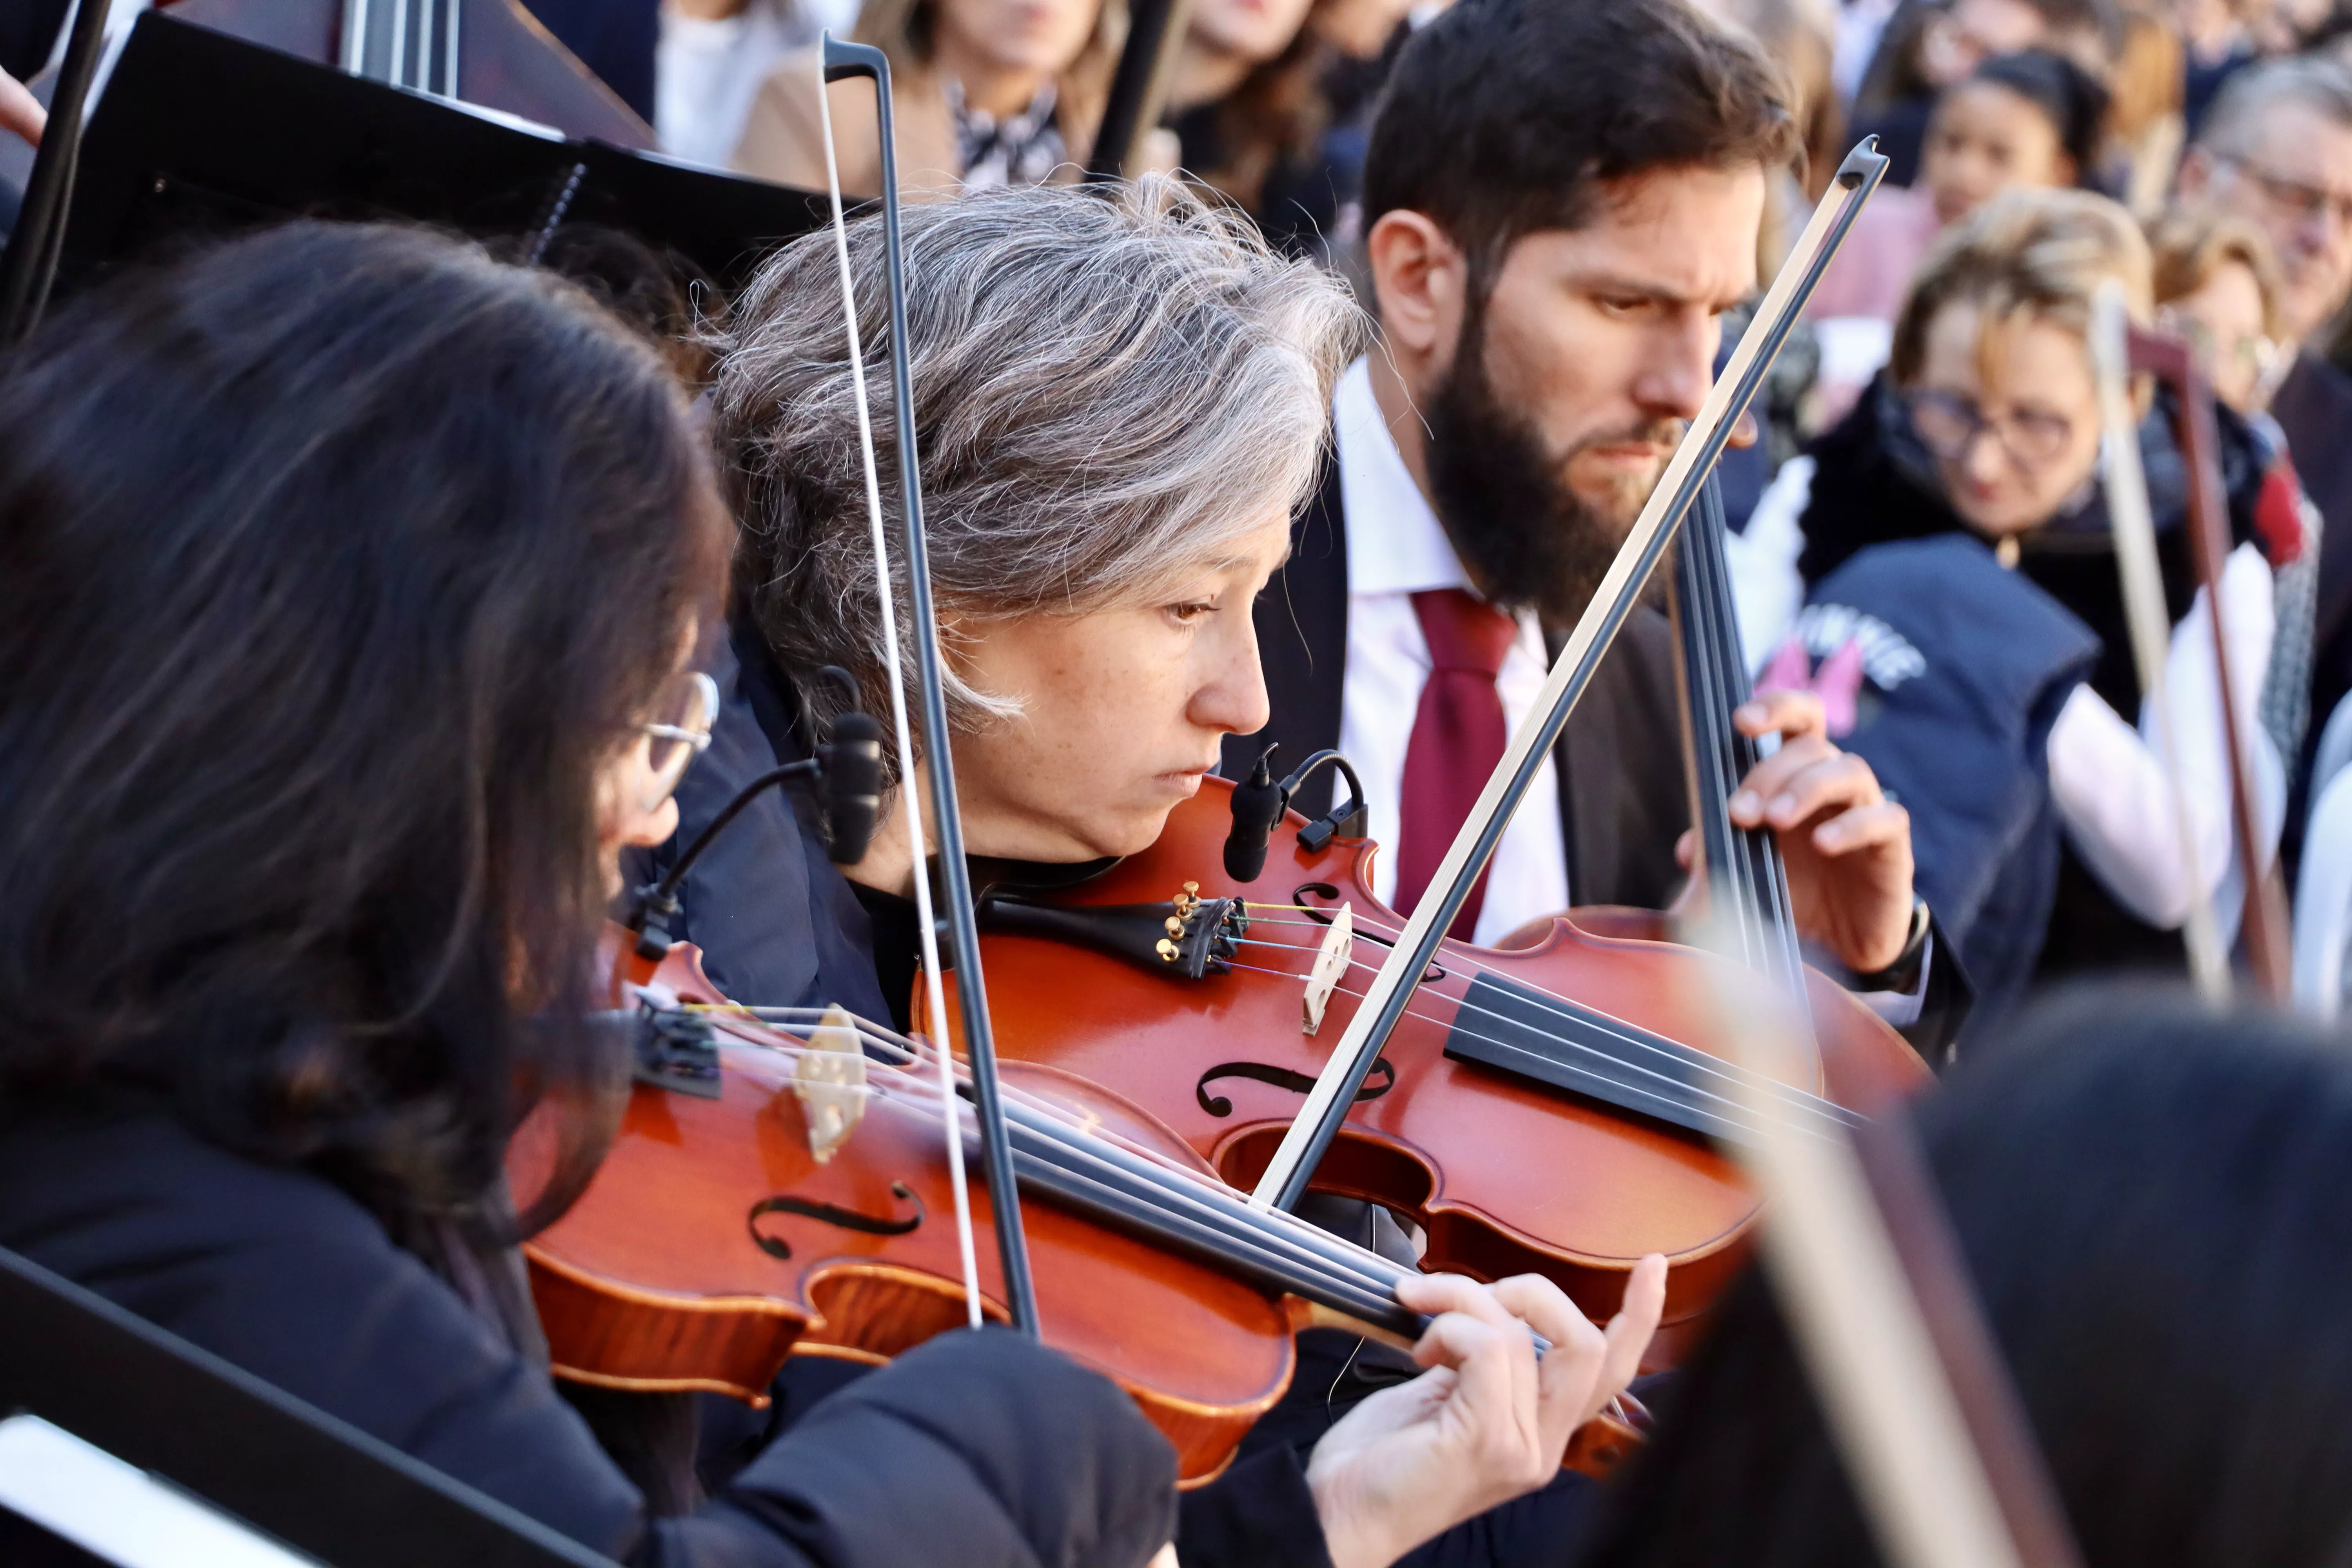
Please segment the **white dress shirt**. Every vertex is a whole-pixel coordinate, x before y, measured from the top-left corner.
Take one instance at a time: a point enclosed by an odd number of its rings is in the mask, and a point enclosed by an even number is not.
[[[1435,514],[1407,468],[1372,395],[1368,361],[1360,359],[1343,375],[1334,397],[1337,448],[1348,553],[1349,625],[1339,747],[1356,769],[1367,791],[1370,837],[1384,848],[1374,864],[1374,893],[1392,903],[1405,754],[1431,658],[1409,596],[1421,590],[1471,587],[1466,573]],[[1548,755],[1496,848],[1473,940],[1487,945],[1533,919],[1564,912],[1570,903],[1555,760]],[[1508,729],[1515,732],[1539,697],[1549,668],[1547,650],[1536,617],[1522,611],[1518,637],[1496,679]],[[1924,998],[1932,944],[1908,993],[1859,993],[1861,999],[1897,1028],[1916,1021]]]
[[[1469,578],[1444,530],[1407,468],[1374,399],[1367,360],[1359,360],[1342,377],[1334,398],[1338,461],[1345,521],[1349,595],[1340,749],[1357,770],[1368,795],[1370,836],[1383,847],[1374,865],[1374,892],[1385,901],[1393,901],[1406,751],[1432,658],[1410,597],[1417,591],[1470,587]],[[1570,903],[1555,763],[1548,757],[1496,847],[1474,939],[1488,944],[1530,920],[1564,911]],[[1531,613],[1519,614],[1520,636],[1496,679],[1507,727],[1515,732],[1539,696],[1549,666],[1540,629]]]

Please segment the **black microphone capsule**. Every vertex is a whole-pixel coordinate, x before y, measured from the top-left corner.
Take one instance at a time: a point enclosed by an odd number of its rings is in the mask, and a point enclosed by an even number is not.
[[[829,858],[837,864],[851,865],[864,858],[878,818],[883,774],[882,730],[876,718],[855,709],[838,716],[833,722],[831,739],[822,750],[824,771],[823,791],[830,840]]]
[[[1244,883],[1254,881],[1264,869],[1271,834],[1287,805],[1285,793],[1270,773],[1269,760],[1278,746],[1270,743],[1260,755],[1248,779],[1235,786],[1231,800],[1233,825],[1223,848],[1223,862],[1227,875]]]

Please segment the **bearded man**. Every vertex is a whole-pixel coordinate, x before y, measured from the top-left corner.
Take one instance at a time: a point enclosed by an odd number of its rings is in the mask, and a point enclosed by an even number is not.
[[[1544,679],[1549,652],[1583,610],[1709,386],[1722,312],[1751,296],[1768,178],[1794,157],[1798,137],[1779,72],[1752,43],[1713,26],[1681,0],[1565,5],[1533,0],[1465,0],[1418,35],[1402,55],[1371,136],[1366,174],[1366,258],[1385,342],[1347,373],[1335,396],[1336,456],[1296,528],[1292,561],[1257,604],[1272,718],[1265,731],[1227,740],[1223,772],[1243,777],[1270,742],[1287,763],[1337,746],[1362,776],[1380,857],[1378,892],[1409,913]],[[1689,815],[1670,626],[1646,607],[1623,628],[1454,931],[1488,944],[1574,903],[1666,907],[1682,889]],[[1931,1060],[1943,1058],[1968,993],[1914,892],[1908,819],[1861,760],[1831,745],[1812,698],[1783,693],[1741,710],[1742,729],[1783,738],[1733,802],[1735,821],[1778,832],[1801,931]],[[1312,816],[1328,808],[1328,770],[1294,803]]]

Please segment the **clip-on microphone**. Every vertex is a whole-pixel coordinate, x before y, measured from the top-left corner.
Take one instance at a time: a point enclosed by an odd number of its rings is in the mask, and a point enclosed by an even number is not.
[[[1311,852],[1318,851],[1335,837],[1362,837],[1366,832],[1364,794],[1357,775],[1341,752],[1328,749],[1313,753],[1299,768],[1277,783],[1272,778],[1269,763],[1279,743],[1269,744],[1258,758],[1248,779],[1235,785],[1231,799],[1233,824],[1223,848],[1223,866],[1227,875],[1243,883],[1254,882],[1264,869],[1273,828],[1281,821],[1297,790],[1317,769],[1328,763],[1336,766],[1348,783],[1349,798],[1299,831],[1298,843]]]
[[[763,791],[789,781],[805,780],[819,808],[829,858],[836,864],[852,865],[865,858],[880,812],[883,766],[881,725],[857,705],[858,691],[853,676],[838,667],[825,665],[819,672],[838,681],[849,693],[850,706],[832,721],[829,740],[815,748],[815,757],[773,768],[745,784],[693,839],[660,881],[635,889],[636,905],[627,923],[636,936],[636,949],[642,958],[657,963],[672,945],[667,926],[678,911],[677,893],[688,871],[719,836]]]

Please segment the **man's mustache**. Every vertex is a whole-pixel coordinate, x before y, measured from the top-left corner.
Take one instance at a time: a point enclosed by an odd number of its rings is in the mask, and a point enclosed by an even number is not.
[[[1681,441],[1686,423],[1675,417],[1643,421],[1622,428],[1589,437],[1576,444],[1564,457],[1562,466],[1586,452],[1603,447],[1634,445],[1651,445],[1671,449]]]

